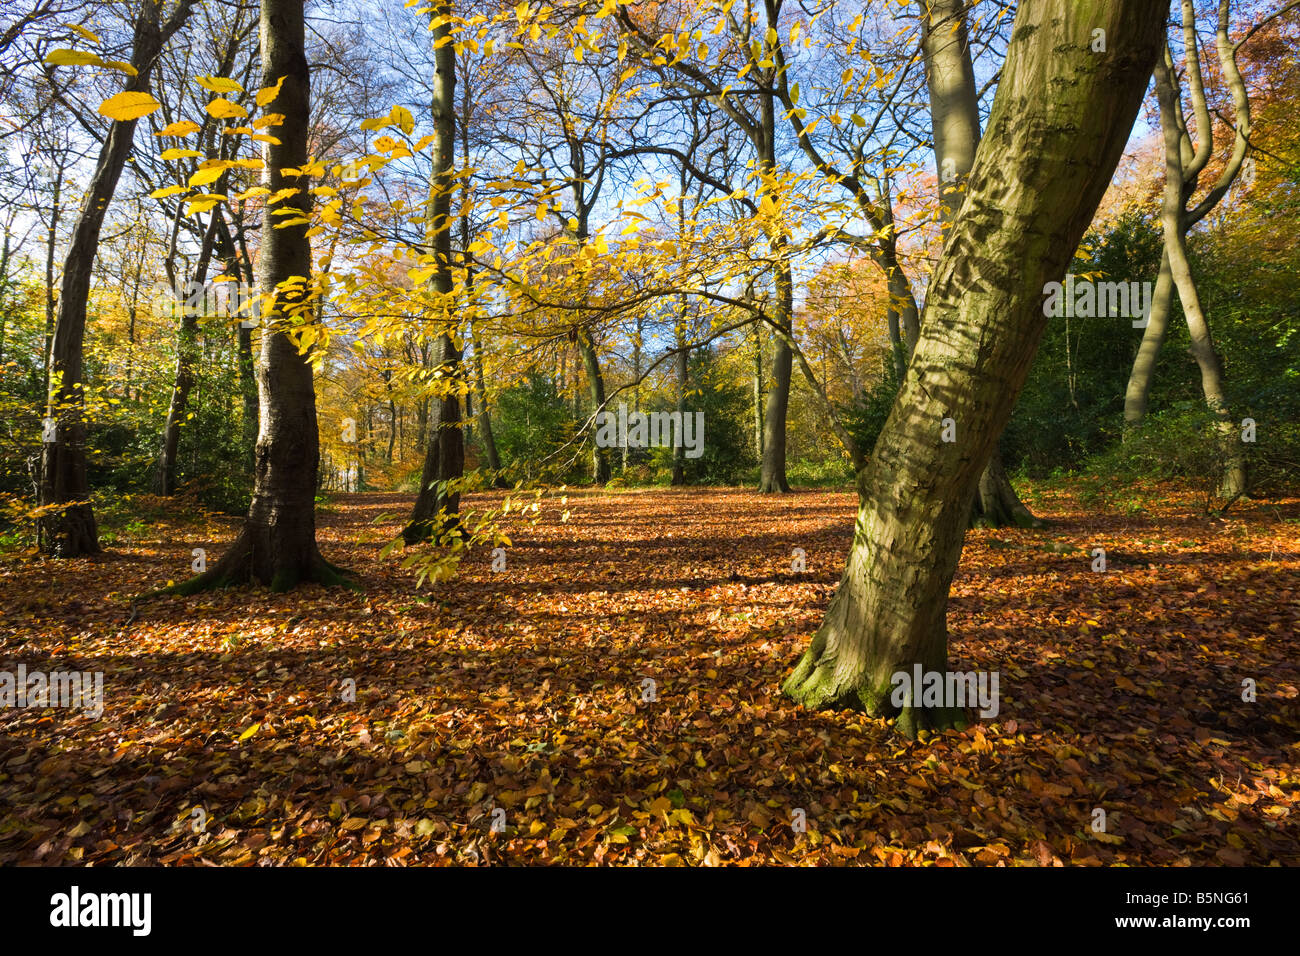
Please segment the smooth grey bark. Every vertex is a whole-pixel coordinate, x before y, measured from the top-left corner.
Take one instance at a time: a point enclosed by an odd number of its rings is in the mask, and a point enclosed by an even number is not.
[[[786,472],[787,424],[793,363],[793,351],[788,339],[793,330],[793,285],[788,250],[790,236],[781,228],[773,231],[769,238],[769,247],[773,256],[772,275],[774,295],[771,308],[772,322],[776,331],[763,423],[763,442],[758,490],[763,493],[782,493],[791,491]],[[774,92],[764,91],[760,94],[759,126],[756,141],[759,171],[766,176],[774,176],[776,172],[775,139],[776,96]],[[778,6],[769,2],[769,17],[774,19]]]
[[[111,123],[92,174],[66,256],[49,351],[50,378],[45,418],[54,425],[47,429],[42,448],[39,493],[38,543],[42,552],[57,557],[72,557],[99,552],[96,521],[89,498],[86,464],[83,377],[83,350],[91,279],[103,222],[131,150],[136,120]],[[180,0],[165,22],[161,20],[161,5],[150,0],[142,0],[134,26],[131,63],[137,73],[126,81],[126,91],[149,92],[151,74],[165,43],[181,28],[193,9],[194,0]]]
[[[763,460],[764,446],[764,388],[763,371],[764,365],[763,344],[764,328],[762,323],[755,321],[753,325],[754,366],[753,383],[754,437],[756,460],[760,462]],[[752,299],[752,288],[748,288],[746,294],[747,301]]]
[[[1165,143],[1166,177],[1165,194],[1161,218],[1165,236],[1165,247],[1174,286],[1178,292],[1191,342],[1189,351],[1197,363],[1206,404],[1216,420],[1219,442],[1225,462],[1222,491],[1225,496],[1236,497],[1246,491],[1245,462],[1227,400],[1222,361],[1216,349],[1192,274],[1188,255],[1181,187],[1184,180],[1180,143],[1180,133],[1175,115],[1177,101],[1172,76],[1172,63],[1167,51],[1155,67],[1157,97],[1160,103],[1161,125]]]
[[[686,327],[686,315],[687,309],[686,296],[681,296],[679,304],[680,315],[676,331],[676,407],[680,421],[686,421],[686,399],[688,388],[688,362],[690,350]],[[685,465],[685,446],[680,442],[674,447],[672,474],[670,484],[676,486],[686,484]]]
[[[51,355],[57,306],[54,277],[57,248],[57,231],[62,211],[62,186],[66,168],[65,161],[67,153],[58,151],[59,160],[56,164],[50,215],[50,223],[47,231],[45,265],[44,388],[47,396],[50,388]]]
[[[479,397],[477,419],[489,468],[493,474],[493,483],[495,487],[507,487],[507,483],[501,475],[501,464],[491,422],[491,412],[487,397],[482,346],[477,334],[471,325],[474,356],[474,372]]]
[[[1165,340],[1172,304],[1174,287],[1167,249],[1162,254],[1161,264],[1152,294],[1151,308],[1146,318],[1147,323],[1132,367],[1125,394],[1124,411],[1125,426],[1133,426],[1139,424],[1144,420],[1148,410],[1150,393],[1159,354]]]
[[[591,330],[584,325],[577,332],[578,347],[584,364],[584,369],[593,411],[604,409],[607,400],[604,379]],[[593,442],[593,481],[600,486],[607,483],[612,475],[608,449],[597,446]]]
[[[604,409],[607,399],[606,388],[594,337],[594,327],[580,318],[573,333],[583,364],[588,391],[594,414]],[[589,215],[598,195],[599,189],[589,190],[583,163],[584,154],[578,142],[570,142],[575,174],[570,186],[574,195],[576,228],[571,231],[580,248],[590,241]],[[605,485],[612,476],[609,450],[596,445],[593,440],[592,478],[596,485]],[[575,418],[579,416],[577,396],[575,391]]]
[[[431,398],[430,421],[420,486],[410,519],[402,535],[407,546],[433,537],[441,514],[447,530],[457,526],[460,494],[453,486],[464,474],[464,441],[459,397],[453,386],[462,372],[461,353],[448,330],[437,336],[434,358],[443,392]],[[443,1],[434,8],[435,70],[432,109],[434,127],[433,154],[434,162],[430,187],[430,234],[437,266],[430,282],[446,308],[450,308],[454,289],[451,232],[451,199],[455,186],[454,171],[456,66],[454,44],[450,41],[452,4]]]
[[[993,110],[968,183],[967,197],[932,277],[918,343],[905,380],[869,462],[858,475],[860,505],[847,567],[823,624],[782,689],[805,707],[857,706],[873,716],[898,716],[897,730],[912,737],[921,729],[964,724],[964,716],[945,704],[930,707],[913,697],[893,702],[893,674],[911,672],[914,665],[942,674],[948,669],[946,612],[949,588],[959,560],[976,482],[1020,392],[1047,321],[1042,308],[1045,283],[1060,280],[1112,176],[1135,118],[1161,42],[1168,0],[1038,0],[1019,5]],[[1104,56],[1090,51],[1092,29],[1104,29],[1111,45]],[[957,423],[957,441],[941,440],[944,418]]]
[[[1206,404],[1217,419],[1225,465],[1220,492],[1230,499],[1245,493],[1249,484],[1246,465],[1226,403],[1223,366],[1214,344],[1187,260],[1187,232],[1220,202],[1239,174],[1250,147],[1251,118],[1248,92],[1235,60],[1242,41],[1233,42],[1229,35],[1231,6],[1228,0],[1219,0],[1216,45],[1220,75],[1233,101],[1234,148],[1207,194],[1191,209],[1186,208],[1213,153],[1213,127],[1202,73],[1194,7],[1191,0],[1181,2],[1187,85],[1200,142],[1193,147],[1183,107],[1182,92],[1167,46],[1157,68],[1157,95],[1161,105],[1161,128],[1165,143],[1166,183],[1162,201],[1161,219],[1164,232],[1164,251],[1148,323],[1126,387],[1125,424],[1130,427],[1140,423],[1145,417],[1158,354],[1166,333],[1173,289],[1177,290],[1192,341],[1189,351],[1198,363]]]
[[[468,324],[473,350],[473,370],[477,396],[475,419],[494,487],[509,487],[501,473],[501,464],[493,430],[486,386],[483,348],[471,313]],[[471,165],[470,148],[470,130],[476,116],[472,72],[464,71],[461,77],[460,123],[461,133],[459,141],[462,168],[468,169]],[[471,257],[468,250],[473,238],[469,214],[467,209],[460,218],[461,244],[465,274],[466,298],[472,308],[474,273]],[[427,427],[428,407],[427,402],[422,405],[423,417],[420,423],[420,432],[422,437]],[[467,394],[467,416],[469,398]]]
[[[965,183],[973,165],[980,137],[978,98],[966,23],[966,0],[920,0],[923,56],[931,117],[932,135],[940,197],[942,226],[948,233],[964,200]]]

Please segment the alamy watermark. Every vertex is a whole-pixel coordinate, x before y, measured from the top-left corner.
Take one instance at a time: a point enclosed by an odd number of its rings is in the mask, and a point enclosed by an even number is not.
[[[1043,315],[1055,318],[1123,317],[1133,319],[1132,327],[1145,328],[1148,324],[1152,301],[1152,282],[1096,282],[1078,279],[1073,274],[1067,274],[1065,283],[1049,282],[1044,287]]]
[[[97,719],[103,714],[103,672],[41,671],[28,671],[25,665],[19,663],[16,672],[0,671],[0,707],[66,707],[85,708],[88,714]]]
[[[890,704],[899,709],[907,706],[959,708],[978,705],[980,718],[995,718],[999,711],[999,671],[944,672],[923,671],[921,663],[916,663],[911,673],[904,671],[895,672],[891,678],[892,691]]]
[[[178,283],[174,289],[164,285],[158,285],[152,300],[155,314],[162,316],[184,315],[238,319],[244,328],[251,328],[258,325],[262,312],[263,295],[254,284],[232,281],[215,281],[204,283],[191,281],[184,284]]]
[[[632,448],[663,447],[685,447],[685,457],[693,459],[702,456],[704,435],[704,412],[634,412],[629,415],[625,404],[619,404],[617,414],[605,410],[596,415],[596,446],[603,448],[627,447]]]
[[[49,920],[51,926],[58,928],[99,927],[128,927],[136,937],[149,936],[151,931],[151,894],[147,892],[83,892],[74,884],[67,893],[55,893],[50,899],[51,909]]]

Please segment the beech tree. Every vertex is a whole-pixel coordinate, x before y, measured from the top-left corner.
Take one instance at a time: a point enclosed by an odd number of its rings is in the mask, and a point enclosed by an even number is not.
[[[1183,87],[1168,45],[1156,66],[1156,89],[1159,106],[1166,180],[1160,210],[1164,244],[1162,258],[1143,337],[1133,364],[1125,396],[1124,414],[1126,426],[1138,425],[1145,417],[1158,356],[1166,336],[1173,294],[1177,290],[1191,340],[1190,353],[1196,361],[1207,406],[1216,418],[1226,466],[1221,489],[1226,498],[1237,497],[1248,487],[1245,464],[1228,404],[1223,368],[1188,260],[1188,232],[1218,206],[1237,180],[1249,156],[1251,124],[1249,92],[1236,62],[1241,45],[1269,22],[1296,5],[1281,6],[1235,40],[1231,36],[1231,0],[1219,0],[1215,32],[1218,73],[1233,107],[1231,147],[1218,173],[1203,197],[1192,203],[1202,177],[1215,154],[1214,124],[1208,99],[1193,0],[1181,0],[1182,40],[1187,90],[1195,125],[1190,124],[1185,110]]]
[[[319,441],[311,354],[305,354],[291,334],[316,322],[310,240],[307,235],[311,202],[303,172],[308,160],[310,84],[302,0],[263,0],[259,17],[263,90],[279,90],[269,102],[282,118],[265,152],[264,184],[273,194],[288,190],[282,207],[297,213],[283,221],[268,220],[261,243],[258,270],[263,301],[261,350],[258,362],[259,422],[252,503],[238,538],[213,566],[175,589],[179,594],[256,580],[280,592],[310,581],[328,584],[346,583],[340,571],[321,556],[315,538],[315,498],[319,457]]]
[[[455,285],[453,275],[451,201],[454,188],[456,57],[450,34],[451,3],[441,3],[436,7],[431,24],[435,54],[435,78],[432,107],[434,126],[432,147],[434,164],[430,183],[428,237],[435,260],[431,284],[434,295],[435,323],[445,326],[436,332],[433,363],[437,371],[437,393],[432,399],[426,449],[420,486],[410,520],[402,535],[408,545],[430,538],[435,529],[435,518],[441,513],[453,523],[459,508],[459,494],[454,484],[464,475],[464,439],[458,383],[461,373],[461,354],[449,316]]]
[[[1040,0],[1019,6],[994,105],[967,184],[967,194],[930,283],[918,341],[906,377],[869,462],[857,477],[860,503],[848,564],[823,623],[782,689],[808,708],[855,706],[874,716],[898,715],[897,728],[906,735],[965,722],[955,710],[910,698],[897,706],[891,699],[892,675],[920,664],[927,672],[947,672],[947,596],[962,548],[976,482],[1015,404],[1046,322],[1042,307],[1045,283],[1061,279],[1116,167],[1159,52],[1168,0]],[[1092,52],[1093,31],[1104,30],[1107,52]],[[955,441],[942,440],[946,427],[955,427]]]

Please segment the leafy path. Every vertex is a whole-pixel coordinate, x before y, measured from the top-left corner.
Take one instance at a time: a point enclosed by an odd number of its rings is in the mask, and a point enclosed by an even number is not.
[[[486,550],[469,555],[457,580],[415,593],[411,575],[378,555],[409,502],[398,495],[348,495],[320,515],[323,553],[363,574],[365,593],[309,588],[284,596],[249,590],[153,601],[126,627],[128,597],[188,574],[192,547],[218,554],[235,524],[162,522],[99,561],[50,562],[27,556],[0,565],[0,669],[103,671],[106,707],[100,720],[77,709],[0,709],[0,863],[273,864],[582,863],[1299,864],[1300,502],[1245,508],[1226,523],[1191,517],[1193,501],[1175,498],[1135,516],[1093,517],[1068,496],[1040,496],[1035,507],[1056,523],[1045,531],[972,531],[955,584],[950,616],[952,669],[999,671],[1000,714],[965,730],[910,743],[856,713],[804,713],[775,693],[830,600],[850,540],[853,496],[814,491],[776,498],[724,489],[571,494],[565,510],[550,500],[538,525],[513,527],[506,571],[493,573]],[[1090,549],[1107,548],[1108,572],[1093,573]],[[1257,701],[1242,702],[1244,678],[1257,681]],[[792,571],[793,549],[805,550],[807,572]],[[1093,832],[1095,808],[1106,810],[1107,833]],[[808,832],[793,831],[801,809]]]

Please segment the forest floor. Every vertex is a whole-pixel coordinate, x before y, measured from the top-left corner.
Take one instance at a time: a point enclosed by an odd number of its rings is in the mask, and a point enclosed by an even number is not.
[[[1097,515],[1065,490],[1035,489],[1034,508],[1054,523],[1045,530],[972,530],[952,589],[950,669],[999,672],[1000,711],[966,729],[910,742],[857,713],[802,711],[777,692],[826,610],[850,543],[855,496],[818,490],[779,497],[719,489],[568,493],[567,505],[546,497],[538,523],[512,525],[507,569],[493,573],[487,548],[470,552],[454,581],[418,589],[397,557],[380,557],[411,500],[395,493],[337,496],[319,514],[322,553],[359,573],[365,591],[309,587],[284,595],[248,589],[150,601],[128,626],[130,597],[189,575],[193,547],[218,555],[238,525],[232,518],[137,520],[97,560],[51,562],[26,553],[0,562],[0,669],[102,671],[104,710],[0,709],[0,864],[427,864],[439,862],[661,864],[1300,864],[1300,501],[1243,504],[1224,521],[1201,516],[1192,497],[1162,494],[1126,514]],[[1092,548],[1106,548],[1107,572],[1092,572]],[[807,571],[792,571],[794,549],[804,549]],[[1257,699],[1243,702],[1243,680],[1255,680]],[[481,493],[471,508],[502,498]]]

